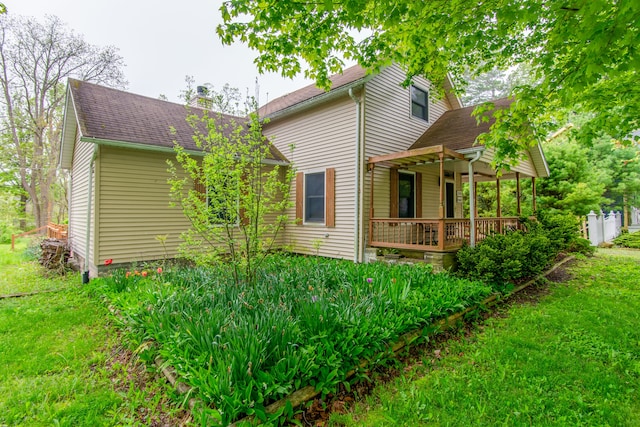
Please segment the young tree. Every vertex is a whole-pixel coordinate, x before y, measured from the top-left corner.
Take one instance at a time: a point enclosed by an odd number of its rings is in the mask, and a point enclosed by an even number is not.
[[[202,151],[202,156],[191,156],[179,145],[175,146],[177,164],[169,161],[171,193],[173,202],[181,206],[192,227],[182,235],[184,241],[181,250],[186,257],[200,263],[227,261],[232,265],[236,284],[253,282],[257,269],[276,242],[278,234],[288,221],[285,211],[290,206],[289,191],[293,176],[293,169],[275,161],[280,154],[263,135],[260,121],[255,113],[250,114],[248,119],[239,119],[212,112],[192,115],[188,119],[194,131],[194,141]]]
[[[221,8],[223,23],[216,29],[223,42],[228,44],[240,40],[259,52],[255,61],[260,70],[279,71],[286,76],[296,75],[306,66],[305,74],[326,88],[329,84],[328,76],[343,69],[343,59],[352,60],[373,71],[394,61],[406,67],[407,84],[412,76],[421,75],[431,80],[436,88],[442,88],[449,73],[455,81],[464,81],[463,74],[468,68],[478,74],[494,68],[507,69],[520,63],[530,66],[532,83],[520,86],[515,93],[517,100],[507,112],[502,109],[490,135],[481,142],[497,149],[496,166],[515,162],[523,148],[531,146],[565,121],[564,112],[573,110],[593,113],[588,124],[580,130],[586,133],[602,129],[614,138],[621,139],[640,127],[640,89],[637,72],[640,67],[640,2],[629,0],[577,0],[569,3],[565,0],[491,0],[482,2],[401,0],[319,1],[238,0],[224,2]]]
[[[125,85],[122,69],[124,63],[114,47],[101,48],[88,44],[64,25],[57,17],[49,16],[42,22],[29,18],[1,15],[0,20],[0,80],[2,112],[6,128],[3,132],[17,164],[17,170],[20,183],[32,203],[36,226],[45,225],[53,207],[52,188],[57,179],[56,174],[59,155],[66,79],[71,76],[96,83],[120,87]]]

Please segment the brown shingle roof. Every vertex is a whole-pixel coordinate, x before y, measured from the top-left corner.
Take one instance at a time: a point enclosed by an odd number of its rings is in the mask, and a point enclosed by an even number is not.
[[[471,114],[476,106],[471,106],[447,111],[430,127],[423,133],[409,149],[421,148],[440,145],[453,150],[458,150],[467,149],[473,147],[477,137],[481,134],[489,131],[490,126],[496,121],[492,116],[488,122],[478,123],[476,119]],[[513,100],[506,98],[492,101],[497,109],[507,108]]]
[[[143,96],[69,78],[69,85],[82,137],[139,144],[158,147],[173,148],[173,141],[177,141],[185,149],[199,151],[192,138],[194,131],[186,119],[191,114],[204,115],[205,110]],[[224,132],[228,135],[234,128],[234,123],[246,126],[249,121],[245,118],[209,112],[211,117],[217,119]],[[287,161],[284,156],[272,146],[273,159]],[[200,131],[206,133],[205,126],[202,122]],[[175,128],[175,134],[171,132],[170,128]]]
[[[327,93],[324,89],[318,88],[314,83],[305,87],[270,101],[259,109],[259,113],[260,117],[267,117],[275,113],[316,97],[323,95]],[[366,70],[359,65],[355,65],[346,69],[340,74],[336,74],[329,77],[331,83],[331,92],[339,88],[362,79],[367,75]]]

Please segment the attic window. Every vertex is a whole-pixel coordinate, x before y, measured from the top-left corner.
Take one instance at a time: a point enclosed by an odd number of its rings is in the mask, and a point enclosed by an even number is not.
[[[412,116],[419,118],[428,122],[428,92],[417,87],[412,85],[411,88],[411,110]]]

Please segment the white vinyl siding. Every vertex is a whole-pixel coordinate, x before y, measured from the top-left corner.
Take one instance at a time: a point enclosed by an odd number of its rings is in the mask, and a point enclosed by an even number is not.
[[[366,84],[365,117],[365,162],[369,157],[407,150],[442,114],[453,108],[446,97],[436,101],[428,100],[429,122],[412,117],[410,88],[401,87],[406,75],[400,67],[394,65],[386,68]],[[438,176],[438,168],[431,166],[410,169],[422,173],[422,212],[424,218],[437,218],[439,201]],[[389,217],[390,200],[389,187],[389,169],[379,165],[375,167],[374,184],[374,217]],[[368,230],[370,187],[370,173],[365,173],[363,193],[363,217],[366,235]],[[431,86],[430,82],[420,77],[414,77],[416,87],[428,90]]]
[[[274,144],[293,164],[297,171],[311,172],[335,167],[335,227],[329,227],[319,224],[288,225],[284,235],[284,244],[295,252],[338,258],[352,259],[354,250],[354,200],[356,116],[355,102],[346,94],[341,98],[318,105],[312,108],[284,118],[273,120],[264,126],[263,133],[271,138]],[[296,191],[302,191],[293,185],[290,200],[295,201]],[[295,218],[295,206],[288,211],[289,219]],[[320,242],[317,250],[313,245]],[[296,148],[290,152],[291,144]]]

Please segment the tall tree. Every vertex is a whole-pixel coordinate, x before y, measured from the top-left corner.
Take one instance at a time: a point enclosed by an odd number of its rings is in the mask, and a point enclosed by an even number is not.
[[[611,181],[607,170],[597,168],[590,159],[588,148],[578,143],[573,139],[563,138],[559,141],[545,145],[545,153],[549,164],[550,176],[540,181],[537,186],[538,190],[539,205],[542,210],[569,212],[579,216],[586,215],[590,210],[599,211],[602,206],[610,201],[604,197],[607,183]]]
[[[515,93],[517,101],[507,110],[500,110],[491,134],[481,142],[497,148],[496,162],[498,166],[515,162],[523,148],[534,144],[550,130],[565,122],[564,111],[577,110],[594,113],[589,122],[580,130],[587,133],[602,129],[615,138],[621,139],[640,127],[640,87],[637,83],[640,66],[640,2],[632,0],[490,0],[478,3],[465,1],[366,0],[285,2],[277,0],[236,0],[224,2],[221,8],[223,23],[217,29],[224,44],[240,40],[259,52],[255,61],[260,70],[279,71],[286,76],[296,75],[306,66],[305,74],[327,88],[329,74],[340,71],[344,64],[343,59],[354,60],[373,71],[394,61],[406,67],[407,83],[416,75],[424,75],[440,89],[450,73],[456,81],[462,81],[466,69],[479,73],[496,68],[505,69],[521,63],[530,66],[532,83],[520,86]]]
[[[51,188],[56,180],[56,170],[59,158],[62,121],[62,107],[65,96],[65,83],[67,78],[72,76],[84,80],[124,88],[123,61],[114,47],[100,48],[87,43],[81,37],[70,30],[57,17],[49,16],[42,22],[29,18],[1,15],[0,20],[0,79],[2,111],[9,145],[15,156],[20,184],[24,189],[32,203],[36,226],[45,225],[52,210]]]

